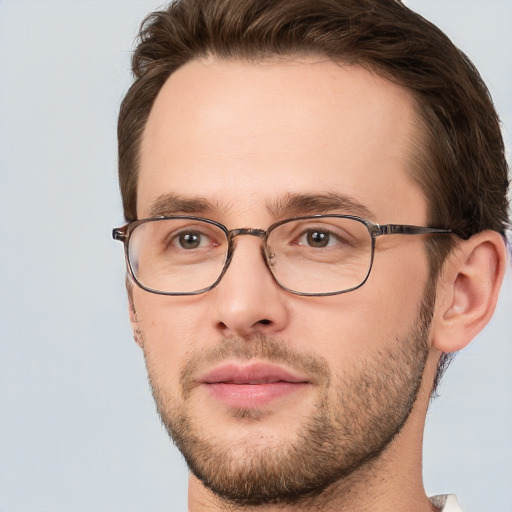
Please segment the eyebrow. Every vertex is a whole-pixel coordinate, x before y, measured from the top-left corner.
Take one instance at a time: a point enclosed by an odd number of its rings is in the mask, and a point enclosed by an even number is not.
[[[313,214],[326,214],[333,213],[354,215],[363,217],[369,220],[375,220],[376,216],[366,205],[347,195],[335,193],[326,193],[304,194],[288,193],[284,197],[266,202],[266,207],[269,213],[276,219],[282,219],[290,217]],[[185,196],[174,193],[167,193],[159,196],[152,204],[149,212],[151,217],[165,216],[181,214],[186,215],[210,215],[215,214],[220,215],[232,209],[226,205],[222,205],[219,201],[212,202],[201,196]]]
[[[363,217],[369,220],[375,220],[376,216],[368,207],[355,199],[347,195],[335,193],[315,194],[294,194],[290,193],[284,197],[272,202],[267,202],[267,208],[274,217],[281,218],[297,216],[308,214],[325,214],[334,213],[354,215]]]
[[[178,214],[202,215],[220,212],[226,210],[217,203],[212,203],[203,197],[197,196],[184,196],[173,193],[167,193],[159,196],[152,204],[149,211],[151,217],[175,215]]]

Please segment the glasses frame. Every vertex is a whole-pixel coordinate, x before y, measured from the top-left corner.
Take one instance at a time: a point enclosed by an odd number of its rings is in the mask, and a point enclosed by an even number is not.
[[[388,235],[443,235],[456,234],[455,230],[422,226],[397,224],[389,224],[381,225],[359,216],[336,214],[319,214],[317,215],[300,216],[282,220],[272,224],[265,230],[257,228],[239,228],[230,230],[222,224],[212,220],[200,217],[183,215],[151,217],[130,222],[121,227],[113,229],[112,234],[113,239],[122,242],[124,246],[125,260],[129,275],[140,288],[148,292],[161,295],[172,296],[197,295],[208,292],[219,284],[227,270],[232,260],[236,246],[234,242],[235,238],[242,235],[254,236],[263,239],[262,256],[267,267],[275,282],[283,289],[293,294],[301,296],[329,296],[342,294],[358,289],[366,283],[372,270],[375,252],[375,242],[378,237]],[[267,243],[268,237],[273,230],[284,224],[295,221],[320,219],[324,218],[342,218],[349,219],[362,223],[367,229],[371,238],[371,246],[370,263],[365,277],[361,283],[351,288],[339,291],[318,293],[314,292],[299,292],[291,289],[281,284],[272,271]],[[143,223],[164,221],[173,219],[198,221],[213,225],[223,231],[228,242],[228,248],[224,266],[218,278],[212,285],[196,291],[188,292],[165,292],[148,287],[139,281],[134,273],[130,262],[128,249],[131,236],[135,229]]]

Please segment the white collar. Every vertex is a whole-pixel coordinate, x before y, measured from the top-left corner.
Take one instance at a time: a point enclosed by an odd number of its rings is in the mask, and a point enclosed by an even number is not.
[[[438,495],[430,498],[430,500],[434,506],[439,507],[440,512],[463,512],[461,508],[455,495]]]

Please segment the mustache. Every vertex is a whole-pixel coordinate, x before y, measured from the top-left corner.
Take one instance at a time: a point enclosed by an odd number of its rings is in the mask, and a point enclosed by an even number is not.
[[[275,337],[262,334],[256,334],[247,338],[230,337],[222,339],[220,343],[213,347],[207,348],[193,354],[180,372],[180,387],[185,398],[196,384],[195,378],[203,369],[228,360],[246,360],[257,359],[280,365],[284,365],[302,372],[311,377],[311,380],[323,386],[329,386],[331,375],[326,359],[321,355],[309,352],[301,352],[291,348],[283,341]]]

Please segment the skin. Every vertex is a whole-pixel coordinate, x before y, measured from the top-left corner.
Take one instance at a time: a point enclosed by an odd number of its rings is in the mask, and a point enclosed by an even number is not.
[[[410,177],[412,147],[418,135],[413,100],[407,91],[362,68],[340,66],[331,62],[304,58],[296,61],[275,60],[258,64],[210,59],[188,63],[170,77],[157,97],[142,139],[137,209],[139,219],[159,213],[182,213],[203,216],[225,224],[229,229],[247,227],[265,229],[276,220],[311,211],[271,211],[267,206],[295,194],[344,194],[366,208],[375,222],[425,225],[427,208],[422,192]],[[180,386],[180,374],[194,356],[214,350],[227,339],[250,341],[261,334],[276,339],[292,352],[312,355],[325,363],[332,379],[341,384],[384,351],[394,352],[398,340],[409,339],[416,322],[429,277],[423,236],[389,236],[378,239],[374,267],[366,285],[350,293],[328,297],[299,297],[276,286],[261,257],[259,238],[240,236],[231,266],[218,286],[203,295],[170,297],[150,294],[134,286],[131,292],[131,315],[136,341],[142,346],[153,387],[159,389],[170,411],[185,410],[203,434],[241,459],[269,447],[276,449],[295,436],[313,411],[322,391],[332,411],[338,401],[335,386],[326,390],[312,381],[299,391],[257,408],[260,414],[248,418],[233,414],[233,408],[219,402],[200,386],[194,386],[185,397]],[[307,502],[290,506],[289,510],[386,511],[432,510],[421,482],[421,443],[425,415],[440,350],[455,350],[467,344],[491,316],[503,272],[504,251],[498,237],[487,233],[461,244],[445,268],[437,292],[437,299],[429,335],[423,380],[407,423],[383,453]],[[226,505],[191,474],[189,489],[189,511],[223,511]],[[178,194],[183,198],[203,198],[212,206],[206,209],[162,211],[161,194]],[[288,510],[271,504],[243,510]],[[254,359],[264,361],[264,356],[254,352]],[[246,439],[245,447],[232,439]]]

